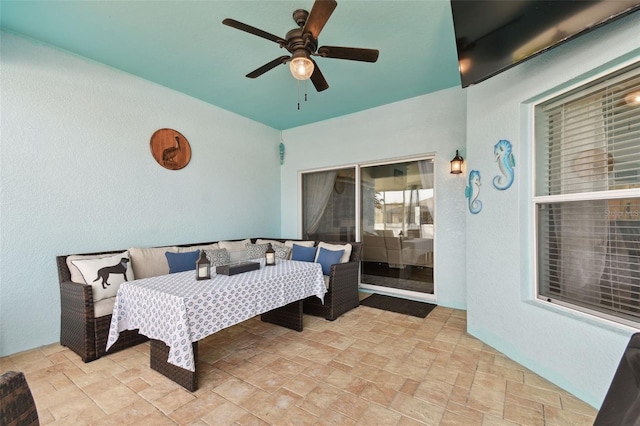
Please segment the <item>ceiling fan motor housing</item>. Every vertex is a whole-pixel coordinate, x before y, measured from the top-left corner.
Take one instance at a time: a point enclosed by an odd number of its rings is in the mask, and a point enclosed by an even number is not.
[[[303,34],[303,28],[295,28],[286,33],[285,37],[287,42],[286,49],[292,53],[300,49],[304,49],[311,54],[315,52],[317,48],[317,41],[309,32]]]

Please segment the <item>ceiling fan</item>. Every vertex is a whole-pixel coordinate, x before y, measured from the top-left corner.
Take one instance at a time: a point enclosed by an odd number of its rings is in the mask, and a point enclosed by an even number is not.
[[[318,92],[326,90],[329,86],[312,56],[376,63],[380,51],[373,49],[332,46],[324,46],[318,47],[318,36],[337,6],[337,2],[333,0],[316,0],[310,12],[300,9],[293,12],[293,18],[298,26],[287,33],[284,39],[259,29],[230,18],[224,19],[222,23],[233,28],[261,37],[274,42],[289,52],[291,56],[281,56],[249,73],[245,77],[256,78],[279,65],[289,62],[292,75],[299,80],[310,79]]]

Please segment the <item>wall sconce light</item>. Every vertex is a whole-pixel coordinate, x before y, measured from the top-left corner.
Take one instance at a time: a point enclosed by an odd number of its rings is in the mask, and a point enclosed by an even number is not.
[[[462,172],[462,165],[464,160],[463,159],[459,154],[458,150],[456,150],[456,152],[455,156],[451,161],[451,169],[450,173],[453,174],[461,174]]]

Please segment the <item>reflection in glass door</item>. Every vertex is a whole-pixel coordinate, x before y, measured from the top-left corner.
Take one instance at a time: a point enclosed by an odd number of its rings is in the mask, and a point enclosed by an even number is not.
[[[433,258],[434,204],[433,159],[363,167],[360,172],[362,201],[361,206],[361,239],[363,243],[363,251],[361,283],[390,289],[427,294],[434,294],[434,265]]]

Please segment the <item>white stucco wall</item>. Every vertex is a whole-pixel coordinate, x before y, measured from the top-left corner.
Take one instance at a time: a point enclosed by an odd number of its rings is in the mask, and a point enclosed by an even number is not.
[[[0,36],[1,85],[0,161],[0,356],[59,341],[60,298],[55,255],[143,246],[163,245],[280,234],[279,133],[268,127],[135,77],[46,46],[3,32]],[[165,127],[177,129],[189,140],[192,150],[192,161],[182,170],[170,171],[159,166],[151,156],[149,142],[154,131]]]
[[[483,211],[476,215],[467,214],[467,308],[469,332],[595,407],[600,407],[631,331],[624,327],[598,321],[590,321],[584,316],[570,315],[560,310],[532,302],[534,273],[530,207],[531,187],[530,124],[528,100],[623,56],[640,56],[640,14],[636,14],[581,37],[468,89],[467,124],[467,170],[475,169],[481,171]],[[501,139],[507,139],[513,144],[516,163],[516,181],[509,190],[499,191],[492,187],[491,180],[499,172],[493,153],[493,146]]]
[[[450,174],[450,161],[458,148],[465,157],[465,93],[462,89],[454,88],[353,114],[284,131],[282,137],[287,150],[281,175],[282,219],[282,235],[286,237],[300,237],[298,185],[300,171],[378,161],[402,157],[435,154],[435,196],[436,210],[435,233],[435,279],[437,287],[437,301],[440,305],[464,309],[466,305],[464,244],[465,240],[465,219],[464,176]]]

